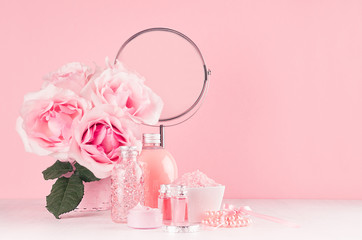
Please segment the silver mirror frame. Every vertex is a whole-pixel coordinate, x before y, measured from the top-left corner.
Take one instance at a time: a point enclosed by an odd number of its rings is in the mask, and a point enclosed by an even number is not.
[[[160,31],[172,33],[177,35],[181,37],[191,44],[198,54],[201,60],[203,65],[204,75],[204,80],[202,89],[198,97],[194,103],[182,113],[178,115],[169,118],[159,119],[158,124],[154,125],[143,124],[151,127],[160,127],[161,139],[163,139],[163,128],[166,127],[175,126],[181,124],[189,119],[198,111],[202,104],[204,99],[207,92],[209,81],[208,76],[211,75],[211,71],[207,67],[201,52],[195,43],[188,37],[182,33],[170,28],[157,27],[155,28],[151,28],[143,30],[133,35],[127,40],[123,43],[118,52],[115,58],[115,63],[118,58],[127,45],[133,40],[143,34]],[[176,122],[177,119],[181,119],[180,121]],[[172,122],[168,124],[167,122]]]

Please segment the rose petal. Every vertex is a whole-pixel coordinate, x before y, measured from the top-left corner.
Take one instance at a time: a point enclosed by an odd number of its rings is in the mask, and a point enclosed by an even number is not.
[[[110,105],[100,105],[87,112],[84,116],[78,123],[74,125],[73,132],[74,138],[71,149],[71,156],[80,164],[91,170],[97,177],[102,178],[110,176],[112,168],[119,158],[119,146],[126,145],[130,145],[141,146],[141,141],[134,136],[139,136],[139,126],[136,125],[126,117],[119,108],[116,108]]]

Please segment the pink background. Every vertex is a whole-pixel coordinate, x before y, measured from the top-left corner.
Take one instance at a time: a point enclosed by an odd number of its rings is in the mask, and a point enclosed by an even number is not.
[[[176,157],[181,174],[198,168],[227,187],[226,198],[307,198],[362,199],[362,1],[193,1],[73,1],[34,1],[3,1],[0,11],[0,57],[2,85],[0,89],[1,115],[1,138],[0,198],[43,198],[49,193],[52,182],[42,180],[41,171],[52,164],[52,160],[25,152],[20,138],[15,131],[15,121],[25,93],[40,89],[43,75],[70,61],[96,62],[102,64],[106,55],[113,59],[121,43],[134,33],[145,28],[159,26],[169,27],[179,30],[193,39],[201,49],[212,74],[209,92],[204,105],[193,119],[180,126],[167,130],[167,147]]]

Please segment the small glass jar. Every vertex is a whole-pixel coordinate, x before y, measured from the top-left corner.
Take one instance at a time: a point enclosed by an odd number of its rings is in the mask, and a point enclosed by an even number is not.
[[[172,197],[171,201],[172,211],[172,223],[175,225],[183,225],[187,223],[188,221],[188,204],[187,191],[186,186],[180,185],[178,186],[177,187],[176,192]]]
[[[164,222],[168,222],[172,220],[171,209],[171,190],[170,185],[166,185],[162,184],[160,187],[158,201],[158,207],[161,211],[163,215],[163,218]]]

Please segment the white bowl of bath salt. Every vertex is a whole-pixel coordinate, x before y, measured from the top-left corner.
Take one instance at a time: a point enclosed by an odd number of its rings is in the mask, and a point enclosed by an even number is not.
[[[188,221],[191,223],[197,223],[201,222],[203,215],[206,211],[216,211],[220,210],[222,202],[225,189],[225,186],[217,183],[212,179],[207,177],[206,174],[202,173],[202,172],[198,170],[193,172],[187,173],[182,176],[172,183],[173,186],[179,185],[183,185],[187,187],[188,207]]]

